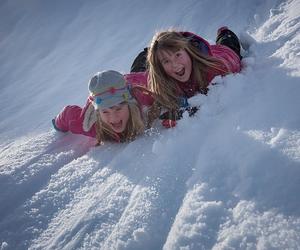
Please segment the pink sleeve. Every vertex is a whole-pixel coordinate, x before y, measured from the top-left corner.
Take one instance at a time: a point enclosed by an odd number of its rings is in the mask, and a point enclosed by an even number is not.
[[[75,105],[69,105],[63,108],[63,110],[56,116],[55,120],[55,124],[60,130],[65,131],[69,131],[72,133],[76,134],[80,134],[96,138],[96,133],[95,124],[93,125],[91,129],[87,132],[84,131],[83,128],[84,113],[88,105],[89,101],[87,101],[87,105],[83,108],[80,107]]]
[[[148,87],[148,72],[135,72],[137,73],[132,73],[124,75],[128,85],[130,85],[133,87],[137,86],[141,86],[147,89]],[[136,91],[134,96],[137,100],[139,104],[147,106],[149,106],[153,104],[154,100],[152,96],[148,94],[141,91]]]
[[[129,84],[133,86],[137,85],[142,86],[146,88],[147,88],[148,84],[147,82],[148,76],[148,72],[135,72],[133,73],[125,74],[124,76],[126,80],[127,84]]]
[[[228,73],[237,73],[241,71],[241,61],[237,54],[232,50],[226,46],[222,45],[211,45],[210,48],[211,48],[212,56],[217,58],[221,60],[224,66],[224,70]],[[225,75],[227,74],[221,71],[213,70],[208,74],[208,77],[209,83],[215,76],[220,75]]]

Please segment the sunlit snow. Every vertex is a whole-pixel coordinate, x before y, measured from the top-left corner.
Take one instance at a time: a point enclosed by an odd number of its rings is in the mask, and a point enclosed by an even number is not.
[[[168,1],[79,1],[2,0],[0,4],[0,182],[0,249],[252,249],[300,249],[300,81],[300,0],[258,0],[250,1],[230,0],[226,1],[206,0]],[[176,127],[168,130],[158,126],[129,144],[108,143],[95,149],[93,139],[77,135],[58,133],[52,129],[51,120],[66,104],[84,105],[88,94],[87,82],[95,72],[112,69],[127,73],[136,54],[147,46],[156,31],[171,27],[192,31],[214,43],[217,29],[225,24],[239,35],[244,46],[243,71],[239,74],[217,77],[207,96],[198,95],[191,98],[190,103],[201,107],[193,118],[185,114]]]

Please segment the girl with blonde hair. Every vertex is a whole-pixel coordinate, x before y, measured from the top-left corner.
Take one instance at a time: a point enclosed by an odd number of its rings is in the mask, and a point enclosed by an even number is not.
[[[147,55],[147,59],[149,75],[149,88],[154,94],[159,105],[167,109],[172,112],[188,104],[186,99],[198,93],[207,94],[208,86],[213,78],[218,75],[225,75],[231,73],[238,73],[241,69],[241,65],[240,46],[239,41],[236,35],[226,27],[223,27],[218,30],[217,45],[210,45],[205,39],[190,32],[182,32],[170,30],[157,33],[153,38]]]
[[[136,73],[125,75],[113,70],[100,72],[93,76],[89,82],[89,89],[90,95],[84,108],[73,105],[66,106],[56,117],[52,122],[55,129],[62,132],[71,132],[75,134],[80,134],[97,138],[97,145],[101,144],[105,141],[109,141],[124,142],[131,141],[144,132],[145,128],[149,126],[147,119],[143,113],[144,108],[152,105],[153,101],[151,96],[139,91],[135,91],[135,84],[144,85],[148,82],[145,73]]]

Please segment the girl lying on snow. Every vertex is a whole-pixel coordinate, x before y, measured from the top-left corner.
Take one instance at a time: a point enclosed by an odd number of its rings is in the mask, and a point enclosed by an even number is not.
[[[224,76],[225,74],[240,72],[241,66],[240,43],[236,35],[226,27],[223,27],[218,30],[216,42],[216,45],[211,45],[201,37],[189,32],[167,31],[157,33],[153,38],[147,53],[147,59],[149,74],[149,88],[154,93],[157,105],[167,110],[161,118],[165,119],[162,124],[166,127],[171,127],[176,125],[175,120],[180,119],[181,113],[177,110],[182,109],[189,109],[187,99],[198,93],[207,94],[209,84],[214,77],[220,75]],[[192,109],[190,115],[196,111]]]
[[[147,85],[146,78],[144,73],[135,73],[124,75],[116,71],[110,70],[98,73],[92,77],[89,83],[89,87],[90,95],[84,108],[72,105],[66,106],[52,121],[55,129],[62,132],[71,132],[75,134],[80,134],[97,138],[97,146],[106,141],[112,141],[123,142],[132,140],[137,136],[144,132],[145,127],[149,127],[153,119],[150,120],[151,113],[146,113],[146,108],[151,106],[153,99],[146,90],[140,91],[139,87],[134,85]]]
[[[215,76],[239,72],[241,68],[240,44],[235,34],[226,27],[218,29],[217,45],[211,45],[204,39],[190,32],[166,31],[158,33],[153,37],[150,48],[141,53],[135,60],[130,71],[147,71],[143,73],[131,73],[124,76],[115,71],[106,71],[95,75],[89,83],[90,96],[84,109],[77,106],[68,106],[53,120],[53,124],[56,129],[64,132],[69,131],[73,133],[96,137],[99,144],[105,140],[123,142],[132,140],[144,131],[145,126],[149,127],[154,119],[159,117],[164,127],[173,127],[185,109],[192,115],[198,110],[194,107],[189,107],[187,99],[198,93],[206,94],[208,85]],[[150,107],[148,114],[143,114],[144,107]],[[147,79],[151,92],[147,90]],[[160,115],[161,110],[167,111]]]

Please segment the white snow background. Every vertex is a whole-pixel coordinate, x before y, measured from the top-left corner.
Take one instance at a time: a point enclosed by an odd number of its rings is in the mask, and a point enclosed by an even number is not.
[[[131,0],[82,1],[0,0],[0,237],[0,249],[232,249],[300,249],[300,10],[300,0],[226,0],[149,1]],[[88,94],[87,83],[91,76],[98,71],[113,69],[127,73],[134,58],[150,41],[155,31],[173,27],[194,32],[214,43],[217,29],[226,24],[239,35],[245,47],[249,47],[243,60],[244,67],[242,73],[214,79],[217,84],[211,87],[208,96],[196,96],[190,99],[191,103],[202,106],[195,117],[184,116],[176,128],[167,130],[159,127],[129,144],[107,143],[103,146],[93,148],[94,140],[83,136],[56,133],[51,126],[51,120],[66,104],[84,105]]]

